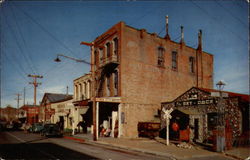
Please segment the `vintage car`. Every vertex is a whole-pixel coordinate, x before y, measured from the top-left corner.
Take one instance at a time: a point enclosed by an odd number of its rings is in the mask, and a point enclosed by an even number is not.
[[[40,133],[43,129],[44,127],[42,123],[34,123],[28,130],[29,132],[34,133]]]
[[[41,130],[41,134],[42,136],[51,137],[62,137],[63,135],[63,133],[60,129],[59,125],[50,123],[51,124],[45,124],[42,131]]]

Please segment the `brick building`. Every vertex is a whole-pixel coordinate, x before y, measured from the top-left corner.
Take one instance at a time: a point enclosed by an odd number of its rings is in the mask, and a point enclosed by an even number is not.
[[[27,122],[26,123],[30,124],[37,123],[38,121],[39,110],[39,106],[38,105],[34,106],[36,105],[23,105],[23,106],[19,108],[19,113],[18,117],[21,122],[23,123]]]
[[[182,37],[180,42],[176,42],[172,41],[168,33],[168,23],[166,23],[166,36],[163,38],[154,33],[149,33],[144,29],[136,29],[127,25],[123,22],[119,22],[94,40],[91,44],[91,63],[96,65],[91,65],[91,71],[95,80],[93,85],[95,92],[92,92],[92,96],[96,95],[96,113],[97,133],[101,132],[99,127],[105,122],[105,126],[111,129],[111,136],[116,137],[118,131],[118,137],[137,137],[138,133],[137,128],[138,122],[160,122],[155,116],[161,107],[161,102],[166,100],[170,101],[175,99],[179,95],[193,86],[205,88],[213,88],[213,55],[207,53],[202,50],[202,32],[200,31],[198,35],[198,45],[197,49],[185,45],[184,39],[183,26],[181,30]],[[87,44],[85,41],[81,44]]]

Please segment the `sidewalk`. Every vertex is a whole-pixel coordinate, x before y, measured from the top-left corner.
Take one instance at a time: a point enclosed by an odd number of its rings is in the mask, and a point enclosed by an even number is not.
[[[209,151],[201,148],[202,147],[196,146],[192,146],[192,148],[188,149],[178,147],[174,144],[170,143],[169,147],[165,145],[165,140],[160,138],[157,138],[154,140],[149,139],[145,138],[136,138],[132,139],[124,138],[110,138],[102,137],[97,140],[99,141],[93,141],[92,139],[92,135],[80,134],[72,136],[75,138],[84,139],[86,143],[107,145],[120,148],[125,149],[142,152],[151,154],[166,157],[170,157],[173,159],[180,159],[207,157],[218,155],[222,155],[224,154]],[[250,155],[249,152],[249,148],[238,148],[226,152],[225,154],[231,157],[233,157],[239,159],[245,159]]]

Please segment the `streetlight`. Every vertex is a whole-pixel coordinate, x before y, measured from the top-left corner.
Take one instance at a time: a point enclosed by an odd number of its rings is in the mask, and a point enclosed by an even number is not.
[[[225,109],[224,107],[222,95],[222,91],[225,85],[226,85],[223,81],[219,81],[216,85],[219,90],[220,95],[218,103],[218,118],[217,122],[218,122],[217,126],[217,130],[218,134],[217,132],[216,145],[216,151],[219,152],[223,152],[225,147],[225,128],[224,123],[225,125],[224,114],[224,109]]]
[[[92,107],[93,113],[93,140],[96,141],[97,141],[97,136],[98,132],[97,134],[96,118],[97,117],[96,112],[96,99],[95,84],[96,86],[95,77],[95,71],[92,70],[94,69],[92,68],[94,64],[91,64],[94,62],[92,61],[91,60],[92,63],[90,63],[86,61],[81,59],[77,59],[72,57],[66,56],[62,54],[57,54],[57,58],[53,61],[57,62],[61,62],[61,60],[59,58],[60,56],[66,58],[73,60],[77,62],[79,62],[87,64],[91,66],[91,71],[93,71],[92,73],[92,81],[93,85],[92,89],[93,95]],[[90,42],[81,42],[80,45],[84,45],[92,47],[91,48],[91,55],[93,55],[94,45],[94,43],[92,42],[88,43]]]
[[[66,56],[62,54],[57,54],[57,58],[53,61],[57,62],[61,62],[61,59],[59,59],[60,56],[66,58],[73,60],[77,62],[84,63],[90,65],[92,64],[84,60],[75,58],[68,56]]]
[[[66,58],[67,58],[80,63],[84,63],[90,65],[92,64],[84,60],[75,58],[68,56],[66,56],[62,54],[57,54],[57,55],[56,59],[53,60],[56,62],[61,62],[61,59],[59,58],[60,56]],[[72,132],[73,136],[75,134],[75,130],[73,127],[73,133]],[[73,115],[75,114],[74,111],[75,113],[75,108],[73,108]],[[73,121],[73,125],[74,127],[74,119]]]

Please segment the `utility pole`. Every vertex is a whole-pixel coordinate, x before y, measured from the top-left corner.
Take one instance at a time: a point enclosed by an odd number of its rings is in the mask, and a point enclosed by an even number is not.
[[[22,95],[18,93],[16,94],[17,98],[14,99],[17,100],[17,118],[19,118],[19,101],[21,100],[20,96]]]
[[[30,75],[29,73],[28,77],[32,77],[33,78],[33,82],[29,82],[29,84],[33,84],[34,88],[34,105],[36,105],[36,88],[39,86],[37,85],[41,85],[42,84],[37,82],[37,78],[43,78],[43,76],[37,75]]]
[[[25,105],[25,100],[26,90],[24,86],[24,88],[23,101],[23,105]]]

